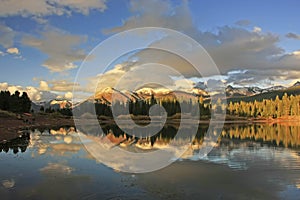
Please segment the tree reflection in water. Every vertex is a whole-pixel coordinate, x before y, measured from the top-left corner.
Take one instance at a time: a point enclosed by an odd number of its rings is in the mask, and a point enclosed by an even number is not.
[[[26,151],[30,141],[30,134],[24,133],[26,134],[24,134],[17,138],[13,139],[12,140],[0,143],[0,152],[4,152],[7,153],[11,150],[14,154],[20,153],[18,152],[24,153]]]
[[[219,143],[225,140],[252,141],[267,144],[271,146],[278,146],[288,148],[300,148],[300,125],[280,124],[253,124],[249,125],[241,124],[240,125],[234,124],[226,124],[223,129],[222,133],[219,140]],[[163,128],[160,132],[150,137],[151,136],[145,138],[139,137],[139,130],[137,129],[132,131],[135,135],[128,135],[120,129],[114,124],[101,125],[105,137],[105,135],[110,138],[116,138],[120,139],[120,137],[124,138],[121,142],[117,143],[122,147],[133,145],[135,145],[141,141],[148,142],[151,147],[156,148],[166,145],[174,138],[177,132],[177,127],[168,125]],[[20,152],[22,153],[26,151],[30,142],[30,133],[26,134],[12,140],[0,143],[0,152],[8,153],[11,150],[15,154]],[[203,139],[208,129],[208,125],[199,125],[197,134],[195,138],[187,138],[190,142],[192,149],[200,149],[203,142]],[[189,130],[189,126],[185,127],[187,133]],[[57,132],[62,131],[59,128]]]

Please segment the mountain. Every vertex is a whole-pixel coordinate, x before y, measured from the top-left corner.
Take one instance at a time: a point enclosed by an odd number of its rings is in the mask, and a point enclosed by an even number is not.
[[[280,99],[285,93],[288,95],[300,95],[300,85],[298,86],[294,84],[293,86],[287,88],[285,87],[278,87],[276,86],[275,88],[273,87],[266,89],[264,89],[261,93],[249,96],[239,96],[241,97],[234,96],[228,97],[227,101],[229,102],[230,101],[234,102],[243,101],[248,102],[252,101],[252,102],[256,100],[257,101],[261,101],[265,99],[273,99],[273,101],[276,97],[277,95]]]
[[[114,88],[108,87],[96,92],[96,94],[90,99],[94,99],[98,102],[110,104],[112,103],[113,94],[117,100],[121,102],[125,102],[129,100],[147,100],[151,98],[153,96],[157,99],[174,99],[176,95],[177,99],[187,99],[185,100],[192,99],[196,99],[197,96],[205,96],[203,97],[209,96],[207,92],[203,90],[198,88],[194,88],[183,90],[172,91],[172,90],[165,88],[148,88],[150,87],[140,88],[135,91],[120,91]]]
[[[206,85],[202,82],[196,84],[193,88],[183,90],[179,90],[173,91],[169,89],[165,88],[149,88],[151,87],[140,88],[134,91],[120,91],[114,88],[110,87],[105,88],[96,92],[94,96],[92,96],[86,101],[92,102],[96,101],[102,103],[111,104],[113,95],[118,101],[123,102],[131,101],[148,100],[153,96],[158,100],[162,99],[167,100],[165,99],[173,100],[176,96],[179,101],[183,100],[187,100],[191,99],[197,101],[199,96],[203,96],[207,101],[209,98],[209,92],[206,91],[207,89]],[[281,97],[286,93],[289,95],[293,94],[296,95],[300,94],[300,82],[296,82],[294,85],[288,88],[283,86],[273,86],[268,88],[250,87],[235,87],[228,85],[225,90],[228,102],[229,100],[234,102],[243,100],[244,101],[253,101],[255,100],[260,101],[264,99],[275,99],[277,95]],[[59,109],[73,106],[68,100],[62,99],[54,99],[49,101],[39,102],[32,103],[32,109],[35,111],[39,111],[42,105],[45,109],[49,108],[54,109]],[[74,107],[78,106],[80,103],[78,105],[74,103]]]
[[[255,87],[234,87],[230,85],[229,84],[226,88],[226,96],[230,98],[235,97],[245,97],[252,96],[260,94],[267,93],[274,91],[278,91],[287,89],[286,87],[282,86],[274,86],[267,88],[261,89],[263,88]]]
[[[69,108],[72,107],[72,103],[68,100],[64,99],[51,99],[53,100],[37,102],[32,102],[31,105],[31,109],[35,112],[39,112],[42,106],[45,110],[49,108],[56,110],[65,108]]]
[[[296,87],[300,86],[300,81],[298,81],[291,87]]]

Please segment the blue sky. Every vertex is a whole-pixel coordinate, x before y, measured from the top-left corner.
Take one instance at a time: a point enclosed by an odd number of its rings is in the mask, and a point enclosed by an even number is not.
[[[30,96],[36,100],[44,100],[46,94],[53,93],[60,96],[71,97],[72,86],[74,78],[80,65],[86,56],[94,47],[107,38],[121,31],[144,26],[154,26],[174,29],[186,34],[193,38],[203,45],[214,60],[228,83],[235,85],[257,85],[263,87],[279,84],[291,84],[300,78],[300,68],[298,64],[300,60],[300,28],[299,24],[300,12],[300,2],[296,0],[280,1],[242,1],[196,0],[185,1],[177,0],[173,1],[145,0],[94,0],[86,1],[64,0],[60,1],[52,0],[28,0],[23,4],[16,0],[1,0],[0,15],[0,89],[8,89],[12,91],[16,89],[31,90]],[[197,80],[197,78],[190,76],[191,80]],[[241,73],[229,73],[237,70]],[[253,84],[253,76],[256,80]]]

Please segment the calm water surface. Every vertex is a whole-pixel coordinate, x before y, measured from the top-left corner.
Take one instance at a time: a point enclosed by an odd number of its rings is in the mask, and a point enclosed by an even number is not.
[[[193,146],[176,162],[161,170],[145,174],[129,174],[116,171],[96,161],[86,150],[74,129],[70,128],[35,130],[28,131],[30,135],[0,144],[0,193],[1,199],[205,199],[209,198],[218,199],[300,199],[300,126],[284,125],[226,125],[218,144],[208,156],[199,159],[197,146],[201,146],[201,137],[206,128],[201,126],[196,139],[192,142]],[[173,126],[163,129],[160,137],[167,137],[177,131]],[[106,127],[106,131],[118,135],[123,134],[113,127]]]

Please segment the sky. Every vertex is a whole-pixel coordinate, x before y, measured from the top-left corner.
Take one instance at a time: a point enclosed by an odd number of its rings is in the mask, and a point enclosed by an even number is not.
[[[165,1],[161,0],[40,0],[0,0],[1,5],[0,10],[0,90],[8,90],[13,93],[16,89],[27,92],[32,100],[37,101],[59,97],[71,99],[75,79],[81,65],[95,47],[100,43],[118,33],[135,28],[150,27],[160,27],[175,30],[187,35],[203,46],[220,70],[221,76],[213,78],[234,86],[252,86],[267,87],[277,85],[289,86],[300,79],[300,27],[299,23],[300,15],[299,9],[300,4],[298,0],[277,1],[269,0],[260,1],[256,0],[250,1],[184,0]],[[115,76],[120,77],[139,66],[153,60],[153,53],[145,50],[125,55],[117,61],[104,73],[97,74],[93,77],[87,77],[89,84],[95,84],[97,79],[101,78],[100,83],[109,83]],[[183,75],[184,79],[189,79],[185,83],[193,85],[198,81],[206,81],[211,78],[202,79],[174,56],[166,54],[163,64],[174,66]],[[175,77],[175,87],[184,87],[179,77]],[[80,84],[76,82],[75,87],[79,90],[89,90]],[[149,42],[149,46],[163,42],[161,38],[156,41]],[[106,51],[114,53],[114,47]]]

